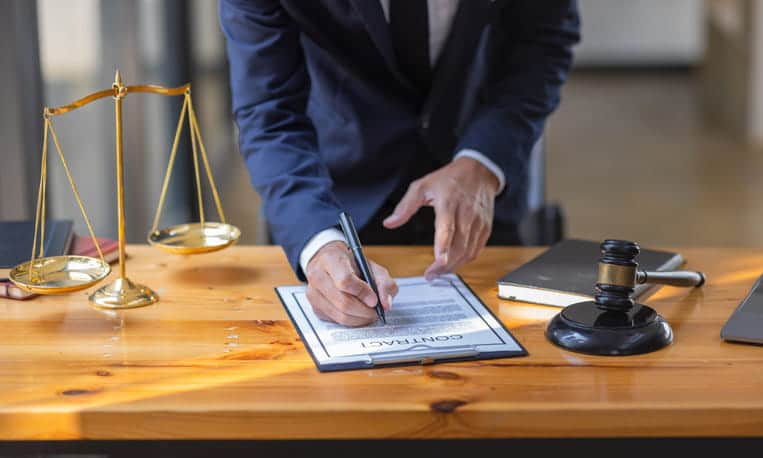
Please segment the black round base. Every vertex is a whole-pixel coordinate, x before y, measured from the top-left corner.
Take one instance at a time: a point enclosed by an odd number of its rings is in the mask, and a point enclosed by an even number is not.
[[[652,352],[667,346],[672,342],[673,334],[669,324],[650,307],[638,304],[627,312],[615,312],[602,309],[593,300],[570,305],[552,319],[546,330],[546,337],[553,343],[561,347],[574,352],[596,355],[631,355]]]

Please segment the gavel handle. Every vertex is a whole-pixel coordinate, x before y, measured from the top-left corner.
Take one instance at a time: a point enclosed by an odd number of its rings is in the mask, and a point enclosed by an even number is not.
[[[683,287],[699,287],[703,285],[705,281],[705,277],[702,272],[692,271],[670,271],[662,272],[646,271],[638,270],[636,277],[636,283],[641,284],[647,283],[667,285]]]

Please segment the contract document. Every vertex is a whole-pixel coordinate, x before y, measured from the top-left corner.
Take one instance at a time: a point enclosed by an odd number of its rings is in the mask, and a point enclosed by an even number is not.
[[[319,370],[328,371],[368,368],[390,365],[434,363],[444,361],[484,359],[527,355],[526,351],[484,304],[456,274],[449,274],[428,282],[424,277],[396,278],[400,293],[394,298],[391,310],[386,312],[387,325],[379,321],[365,327],[349,327],[322,320],[316,316],[306,296],[306,285],[277,287],[276,291]]]

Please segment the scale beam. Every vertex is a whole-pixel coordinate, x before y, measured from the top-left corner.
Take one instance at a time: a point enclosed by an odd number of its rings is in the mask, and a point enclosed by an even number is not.
[[[68,113],[103,98],[114,97],[117,95],[115,89],[113,88],[99,91],[90,94],[69,104],[57,107],[46,107],[43,113],[47,116],[56,116]],[[173,88],[169,88],[153,85],[145,85],[123,86],[124,96],[130,93],[145,93],[158,94],[168,96],[178,96],[190,92],[191,87],[190,83]]]

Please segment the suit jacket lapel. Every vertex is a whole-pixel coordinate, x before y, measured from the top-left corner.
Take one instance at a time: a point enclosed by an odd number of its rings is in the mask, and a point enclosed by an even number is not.
[[[478,41],[487,23],[494,12],[495,4],[494,0],[460,0],[458,9],[454,18],[449,35],[434,68],[433,81],[425,106],[431,108],[432,104],[436,102],[444,90],[451,86],[453,77],[463,77],[463,72],[454,70],[468,66],[474,57]]]
[[[488,20],[496,7],[494,0],[460,0],[458,9],[454,19],[445,45],[437,61],[434,71],[433,81],[430,92],[427,97],[426,106],[431,106],[436,99],[449,86],[451,77],[458,73],[452,70],[468,64],[473,55],[477,42]],[[396,78],[409,90],[414,94],[419,94],[418,88],[400,70],[392,44],[389,27],[379,0],[350,0],[366,28],[371,38],[383,57],[386,64]]]
[[[369,34],[372,40],[382,55],[387,65],[397,79],[408,89],[415,92],[416,89],[412,82],[400,71],[392,43],[388,25],[381,5],[379,0],[351,0],[351,3],[357,11]]]

